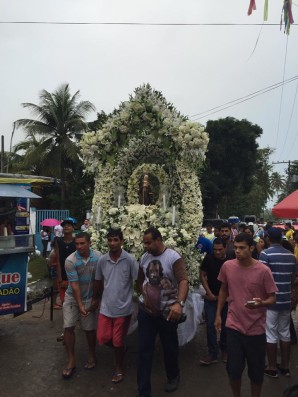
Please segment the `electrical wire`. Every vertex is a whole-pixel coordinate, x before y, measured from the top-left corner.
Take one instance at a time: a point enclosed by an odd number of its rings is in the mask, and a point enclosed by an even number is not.
[[[267,23],[264,25],[264,23],[166,23],[160,22],[162,23],[142,22],[77,22],[55,21],[0,21],[0,24],[28,24],[51,25],[122,25],[127,26],[125,25],[132,26],[224,26],[222,27],[229,26],[263,26],[261,25],[267,26],[280,26],[280,23]],[[295,22],[292,26],[298,25]]]
[[[255,43],[255,45],[252,51],[252,52],[249,57],[248,60],[248,62],[254,53],[257,47],[262,31],[263,27],[264,27],[264,23],[263,23],[260,29],[257,39]]]
[[[275,147],[277,147],[278,143],[278,139],[280,127],[281,112],[282,108],[283,97],[284,83],[282,86],[280,101],[280,104],[279,111],[277,127],[276,136],[276,140]],[[283,76],[283,82],[284,82],[286,66],[287,57],[288,41],[288,37],[287,35],[286,46],[285,55],[284,59]]]
[[[296,87],[293,103],[292,107],[289,121],[288,126],[286,133],[285,138],[283,145],[282,150],[280,154],[280,156],[281,158],[287,141],[288,135],[291,125],[294,111],[296,100],[298,89],[298,82],[297,80]],[[295,146],[296,145],[291,145],[291,150],[290,148],[289,154],[291,153],[293,146]],[[297,137],[298,136],[296,136],[295,141]],[[290,155],[286,156],[289,157],[289,156]]]
[[[192,118],[196,118],[193,120],[197,120],[208,117],[210,115],[229,108],[254,98],[258,96],[278,88],[283,85],[288,84],[298,79],[298,75],[297,75],[283,81],[264,88],[247,95],[225,103],[221,105],[212,108],[203,112],[195,114],[191,116],[188,117]],[[196,117],[199,116],[201,117]]]

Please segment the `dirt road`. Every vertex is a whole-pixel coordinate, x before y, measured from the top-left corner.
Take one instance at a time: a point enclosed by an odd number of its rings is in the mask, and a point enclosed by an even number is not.
[[[97,352],[98,365],[93,371],[87,371],[83,368],[86,358],[86,345],[83,332],[77,330],[77,369],[72,379],[67,381],[63,380],[61,376],[61,371],[66,361],[66,355],[63,345],[55,341],[61,330],[61,311],[54,311],[54,322],[49,321],[49,303],[45,303],[44,314],[42,315],[44,304],[41,302],[34,305],[32,311],[16,318],[9,316],[0,316],[0,348],[1,354],[0,371],[1,375],[0,390],[0,397],[54,397],[82,396],[87,397],[108,397],[112,396],[131,397],[137,396],[136,379],[137,337],[136,331],[128,337],[128,351],[126,355],[126,375],[124,381],[118,385],[112,385],[111,380],[113,369],[113,356],[111,350],[105,347],[98,347]],[[199,359],[206,353],[205,324],[199,326],[196,338],[180,350],[181,377],[180,389],[171,395],[174,397],[226,397],[231,395],[224,364],[220,362],[210,367],[203,367],[199,365]],[[281,397],[285,388],[289,385],[298,382],[298,347],[294,346],[292,352],[291,369],[293,378],[264,379],[263,396]],[[169,395],[163,391],[165,380],[161,348],[157,341],[152,379],[153,397],[164,397]],[[245,373],[243,384],[243,397],[250,396],[248,379]]]

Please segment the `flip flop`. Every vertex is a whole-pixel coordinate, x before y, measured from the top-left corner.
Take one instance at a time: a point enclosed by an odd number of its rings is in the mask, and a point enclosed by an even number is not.
[[[84,369],[87,370],[92,370],[96,367],[97,363],[94,361],[92,362],[88,362],[84,365]]]
[[[124,374],[120,373],[117,373],[117,372],[113,375],[112,379],[112,383],[116,384],[122,382],[124,378]]]
[[[56,338],[57,342],[64,342],[64,333],[61,334],[61,335]]]
[[[64,368],[62,372],[62,377],[65,379],[70,379],[73,375],[76,368],[77,367],[71,367],[69,368]]]

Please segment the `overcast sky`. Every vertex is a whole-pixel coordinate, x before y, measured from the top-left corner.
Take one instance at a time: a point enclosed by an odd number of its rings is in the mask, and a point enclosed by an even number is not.
[[[298,75],[298,60],[297,51],[298,39],[297,26],[292,26],[289,38],[276,26],[206,26],[163,26],[7,24],[0,23],[0,89],[1,95],[0,118],[0,133],[5,136],[5,150],[8,150],[13,121],[22,118],[31,118],[30,113],[21,107],[22,102],[38,103],[38,95],[42,88],[52,92],[63,82],[69,83],[72,93],[80,89],[81,99],[93,102],[97,110],[109,113],[131,94],[136,87],[144,83],[150,83],[152,87],[158,90],[184,114],[196,119],[194,115],[257,91]],[[251,17],[246,16],[249,0],[148,0],[50,0],[0,0],[0,22],[23,22],[34,21],[57,22],[113,22],[235,24],[262,24],[264,0],[256,0],[257,9]],[[245,118],[263,128],[263,134],[259,142],[260,147],[277,147],[271,161],[285,161],[297,159],[298,136],[298,97],[295,105],[295,96],[298,79],[284,86],[277,89],[199,120],[203,125],[209,120],[230,116],[240,119]],[[268,24],[280,23],[282,0],[270,0]],[[24,133],[17,131],[12,144],[24,139]],[[294,19],[298,20],[298,7],[293,5]],[[96,118],[95,113],[89,116],[90,121]],[[252,55],[259,33],[260,37],[255,50]],[[279,167],[278,171],[285,169],[284,165]]]

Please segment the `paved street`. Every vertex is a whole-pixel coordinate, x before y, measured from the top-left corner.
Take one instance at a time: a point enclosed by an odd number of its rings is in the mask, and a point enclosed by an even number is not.
[[[61,376],[61,371],[65,363],[66,356],[64,348],[61,343],[56,342],[56,338],[59,334],[62,322],[61,311],[54,311],[54,322],[49,321],[49,303],[40,303],[33,305],[33,310],[19,317],[5,316],[0,316],[0,345],[1,357],[0,368],[1,374],[0,397],[33,397],[38,396],[49,397],[57,396],[66,397],[70,396],[103,397],[113,396],[132,397],[137,396],[136,381],[137,336],[136,331],[128,337],[128,351],[126,355],[126,373],[125,380],[120,385],[112,385],[111,380],[113,368],[113,358],[112,351],[105,347],[98,347],[97,352],[98,365],[95,370],[89,371],[82,369],[86,359],[84,334],[78,329],[77,333],[77,369],[73,378],[67,381],[63,380]],[[193,341],[181,348],[180,358],[181,368],[181,382],[179,390],[171,395],[175,397],[212,397],[216,396],[225,397],[231,395],[224,366],[221,362],[210,367],[203,367],[199,365],[199,359],[206,353],[205,328],[204,324],[199,326],[198,334]],[[298,347],[294,345],[291,363],[292,378],[265,379],[262,396],[281,397],[285,388],[289,385],[298,382]],[[156,346],[156,351],[152,379],[153,397],[162,397],[168,395],[163,390],[165,379],[161,351],[159,341]],[[249,389],[249,383],[245,374],[243,385],[243,397],[250,396]]]

